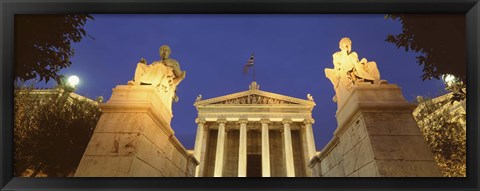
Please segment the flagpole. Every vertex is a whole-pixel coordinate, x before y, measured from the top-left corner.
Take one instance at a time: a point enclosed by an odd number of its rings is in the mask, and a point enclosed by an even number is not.
[[[252,54],[247,62],[244,67],[244,74],[247,74],[250,67],[253,67],[253,81],[257,80],[256,79],[254,59],[254,52],[252,52]]]
[[[253,80],[255,83],[255,69],[256,67],[254,63],[253,70]]]
[[[256,68],[255,70],[256,67],[254,63],[253,68],[253,80],[255,83],[255,72]],[[252,54],[254,57],[254,52]]]

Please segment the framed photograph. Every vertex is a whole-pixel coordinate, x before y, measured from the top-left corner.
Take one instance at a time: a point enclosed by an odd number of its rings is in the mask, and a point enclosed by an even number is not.
[[[478,84],[480,7],[478,1],[404,2],[400,1],[316,1],[312,2],[272,1],[239,2],[235,1],[198,2],[192,1],[93,2],[71,1],[20,1],[1,1],[1,77],[1,162],[0,190],[115,190],[119,189],[136,190],[269,189],[332,190],[344,189],[403,190],[427,189],[478,190],[478,115]]]

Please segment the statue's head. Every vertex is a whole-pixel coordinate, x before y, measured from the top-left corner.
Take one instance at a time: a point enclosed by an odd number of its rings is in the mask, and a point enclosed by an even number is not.
[[[169,46],[167,45],[162,45],[159,49],[159,53],[161,58],[163,59],[161,60],[165,60],[168,59],[171,53],[171,50]]]
[[[348,37],[345,37],[341,39],[339,43],[339,48],[343,51],[347,51],[345,52],[349,53],[351,52],[352,42]]]

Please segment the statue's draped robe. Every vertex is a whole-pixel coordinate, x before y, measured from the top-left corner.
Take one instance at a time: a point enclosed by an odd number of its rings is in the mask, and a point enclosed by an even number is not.
[[[325,68],[325,74],[327,78],[329,78],[333,85],[336,93],[336,102],[339,103],[344,101],[342,96],[356,82],[351,78],[350,71],[358,78],[372,81],[374,84],[380,80],[380,75],[377,66],[375,62],[367,62],[366,58],[359,61],[357,53],[353,52],[349,54],[347,54],[340,52],[336,52],[333,56],[333,60],[334,68]]]
[[[147,65],[143,63],[138,63],[135,73],[135,82],[138,83],[150,84],[155,87],[161,92],[167,94],[171,94],[170,98],[173,98],[175,93],[176,85],[174,83],[174,79],[175,75],[172,67],[167,66],[160,62],[155,62],[150,65]]]

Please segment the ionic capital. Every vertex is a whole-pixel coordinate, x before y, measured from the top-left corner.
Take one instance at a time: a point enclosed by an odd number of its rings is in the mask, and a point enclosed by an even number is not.
[[[308,118],[303,121],[303,122],[305,125],[310,124],[314,124],[315,122],[316,121],[312,118]]]
[[[237,123],[240,124],[247,124],[249,122],[248,119],[239,119]]]
[[[203,118],[196,118],[195,121],[195,123],[199,124],[200,126],[200,124],[204,125],[206,122],[207,121]]]
[[[225,119],[218,119],[216,122],[220,125],[221,124],[225,125],[227,122],[227,120]]]
[[[268,119],[261,119],[260,122],[262,125],[265,124],[269,124],[271,121]]]
[[[293,123],[292,122],[292,120],[290,119],[283,119],[282,122],[284,125],[289,124]]]

